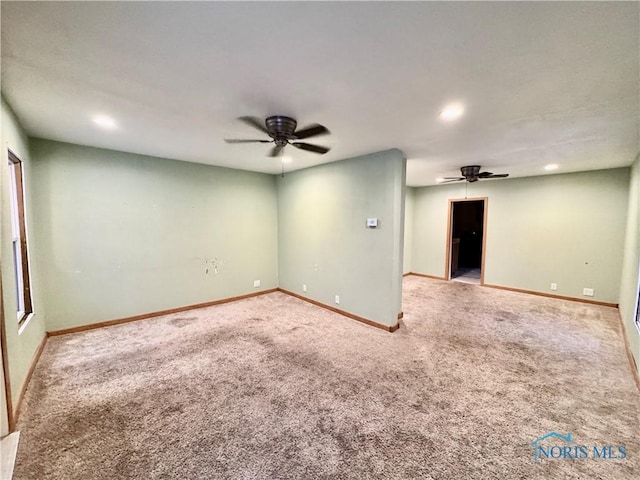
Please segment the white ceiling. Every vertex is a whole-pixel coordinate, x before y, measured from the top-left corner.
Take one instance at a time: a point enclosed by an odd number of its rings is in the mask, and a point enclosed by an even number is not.
[[[271,146],[259,144],[227,145],[223,138],[261,138],[259,133],[235,118],[245,115],[264,117],[275,114],[294,116],[302,127],[315,121],[328,127],[333,134],[308,141],[333,147],[328,154],[321,156],[288,147],[286,153],[294,159],[287,171],[394,147],[403,150],[408,158],[408,185],[432,185],[436,177],[458,175],[460,165],[481,164],[485,170],[517,176],[544,175],[543,165],[559,163],[559,173],[630,165],[640,149],[639,50],[640,3],[636,2],[444,3],[351,2],[165,3],[156,2],[66,3],[2,1],[2,91],[31,136],[202,163],[278,174],[281,161],[264,156]],[[458,122],[442,123],[437,114],[450,101],[463,101],[467,112]],[[119,126],[115,131],[101,131],[90,119],[99,112],[113,117]]]

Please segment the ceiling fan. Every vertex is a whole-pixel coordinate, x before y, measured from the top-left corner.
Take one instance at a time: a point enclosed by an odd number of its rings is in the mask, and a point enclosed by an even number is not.
[[[255,128],[271,137],[271,140],[237,139],[224,139],[228,143],[276,143],[267,156],[274,157],[280,155],[284,147],[290,144],[297,148],[319,154],[324,154],[328,152],[330,148],[322,146],[296,141],[330,133],[326,127],[318,124],[313,124],[300,130],[296,131],[297,123],[295,119],[285,116],[276,115],[268,117],[263,123],[259,118],[245,116],[238,119]]]
[[[481,166],[477,165],[467,166],[461,167],[461,177],[444,177],[443,181],[439,182],[439,184],[456,182],[465,180],[470,183],[475,182],[479,180],[491,178],[504,178],[509,176],[509,174],[494,174],[490,172],[480,172]]]

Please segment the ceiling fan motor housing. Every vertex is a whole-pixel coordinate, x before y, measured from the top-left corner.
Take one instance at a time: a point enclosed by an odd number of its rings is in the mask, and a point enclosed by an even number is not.
[[[284,116],[271,116],[266,119],[265,123],[268,133],[275,141],[276,145],[281,146],[285,146],[288,142],[290,140],[295,138],[294,133],[297,127],[297,121],[291,118]]]
[[[465,177],[468,182],[474,182],[478,180],[478,178],[481,166],[477,165],[473,165],[469,166],[465,166],[461,168],[461,172],[463,177]]]

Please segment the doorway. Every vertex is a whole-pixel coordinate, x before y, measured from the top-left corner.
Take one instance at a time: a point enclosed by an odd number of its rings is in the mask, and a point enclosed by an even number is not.
[[[484,264],[486,239],[487,197],[483,198],[477,198],[454,200],[449,200],[449,207],[447,239],[446,279],[466,283],[484,285]]]

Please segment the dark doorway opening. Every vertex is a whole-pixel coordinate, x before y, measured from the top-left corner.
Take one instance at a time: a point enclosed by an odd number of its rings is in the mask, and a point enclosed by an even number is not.
[[[449,246],[447,268],[447,278],[453,280],[476,284],[484,284],[483,277],[486,218],[486,199],[457,200],[450,200],[450,210],[448,242]]]

